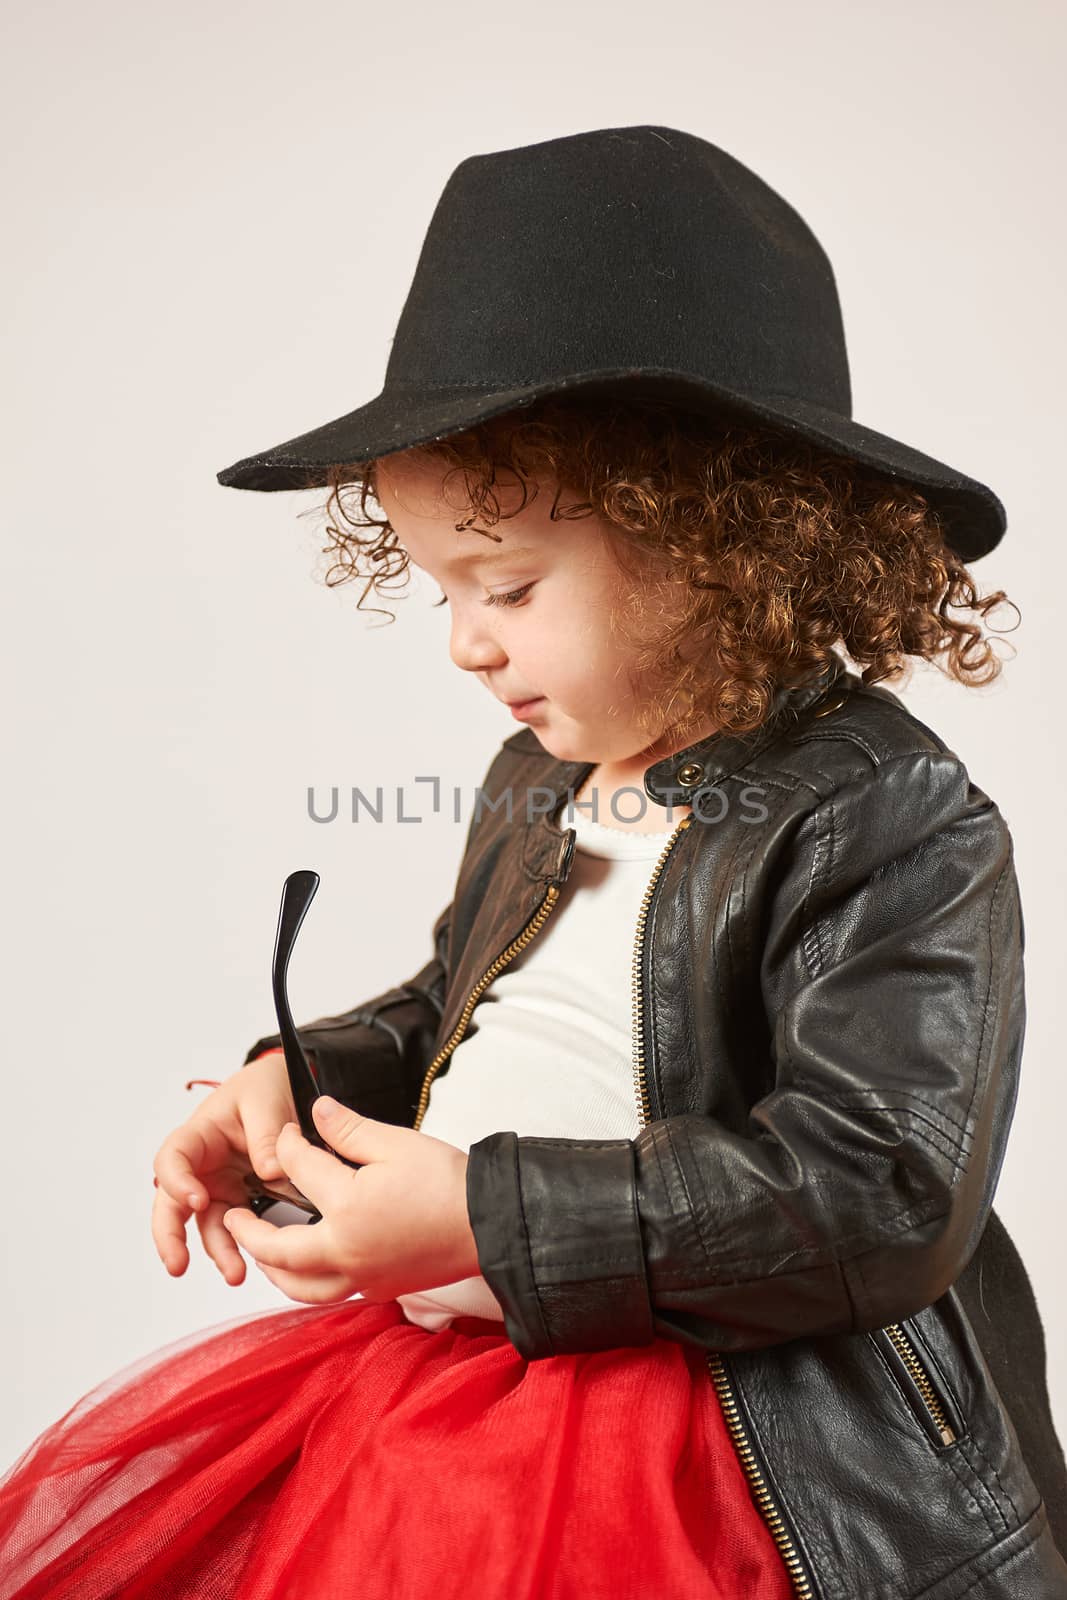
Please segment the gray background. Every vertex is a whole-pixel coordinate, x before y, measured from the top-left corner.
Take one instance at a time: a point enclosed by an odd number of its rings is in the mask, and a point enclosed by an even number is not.
[[[354,7],[65,4],[10,11],[4,30],[4,645],[6,654],[5,1093],[4,1462],[93,1385],[197,1328],[291,1304],[249,1261],[246,1284],[230,1289],[198,1245],[183,1279],[168,1277],[149,1237],[153,1152],[195,1103],[185,1079],[226,1077],[273,1021],[269,974],[281,881],[299,866],[322,875],[289,977],[297,1020],[344,1009],[413,973],[428,956],[431,920],[450,895],[475,786],[514,721],[447,660],[447,616],[426,580],[414,583],[394,625],[354,611],[359,585],[325,588],[319,496],[224,491],[215,471],[374,397],[429,216],[450,171],[466,155],[608,125],[662,122],[719,142],[784,193],[807,218],[835,262],[850,348],[856,417],[992,484],[1010,512],[1006,541],[973,569],[983,592],[1002,586],[1022,609],[1022,625],[997,646],[1008,665],[996,686],[971,692],[922,667],[899,693],[955,747],[1013,827],[1026,918],[1029,1027],[1019,1107],[996,1202],[1030,1269],[1047,1327],[1055,1414],[1067,1432],[1067,1324],[1057,1192],[1067,1100],[1063,1068],[1061,599],[1062,319],[1062,14],[1042,5],[856,5],[574,4]],[[403,789],[409,822],[312,822],[306,791]],[[432,813],[428,775],[440,776],[446,803]]]

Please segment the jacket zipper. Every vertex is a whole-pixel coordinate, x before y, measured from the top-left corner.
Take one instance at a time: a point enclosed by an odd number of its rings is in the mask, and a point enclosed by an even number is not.
[[[414,1130],[418,1131],[429,1104],[430,1089],[434,1078],[462,1038],[474,1009],[483,992],[499,973],[536,935],[559,899],[561,890],[559,884],[552,882],[533,916],[512,943],[500,954],[483,974],[468,997],[458,1022],[450,1037],[430,1063],[425,1073],[413,1126]]]
[[[950,1421],[930,1376],[919,1356],[915,1346],[904,1331],[902,1324],[898,1322],[886,1326],[879,1331],[887,1335],[892,1342],[900,1356],[942,1443],[948,1445],[955,1443],[958,1436]]]
[[[779,1550],[799,1600],[815,1600],[815,1589],[773,1496],[746,1431],[722,1354],[708,1351],[705,1358],[730,1436],[753,1493],[756,1504]],[[651,1120],[651,1108],[646,1081],[643,1040],[643,998],[642,975],[645,927],[652,898],[665,862],[676,841],[694,819],[691,814],[684,817],[667,842],[655,866],[640,909],[632,966],[633,984],[633,1036],[635,1085],[643,1126]]]

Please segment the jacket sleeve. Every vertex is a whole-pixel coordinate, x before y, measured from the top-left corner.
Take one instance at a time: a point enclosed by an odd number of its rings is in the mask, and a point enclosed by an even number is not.
[[[372,1118],[412,1127],[424,1076],[433,1055],[447,981],[447,959],[451,904],[438,915],[433,930],[433,955],[411,979],[339,1015],[322,1018],[297,1028],[301,1041],[314,1066],[320,1090]],[[278,1033],[260,1038],[249,1050],[243,1065],[281,1044]]]
[[[634,1140],[574,1141],[495,1133],[470,1147],[467,1174],[468,1207],[483,1274],[503,1308],[508,1337],[527,1359],[669,1338],[715,1350],[745,1350],[805,1336],[858,1332],[886,1325],[933,1303],[957,1279],[976,1248],[992,1205],[1015,1105],[1025,1023],[1022,915],[1010,833],[1000,813],[950,752],[894,756],[810,809],[797,826],[760,907],[759,983],[771,1047],[770,1090],[752,1104],[743,1130],[693,1112],[646,1124]]]

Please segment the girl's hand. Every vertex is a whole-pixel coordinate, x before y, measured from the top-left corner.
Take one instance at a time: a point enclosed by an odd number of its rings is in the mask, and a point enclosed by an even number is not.
[[[274,1147],[280,1130],[295,1114],[283,1052],[269,1051],[233,1074],[199,1104],[193,1114],[162,1143],[153,1163],[157,1184],[151,1222],[153,1239],[159,1256],[172,1276],[182,1276],[190,1262],[185,1227],[194,1214],[205,1250],[230,1285],[240,1284],[246,1276],[246,1264],[220,1219],[227,1208],[246,1202],[245,1176],[252,1172],[284,1193],[288,1188]]]
[[[266,1275],[292,1300],[312,1304],[345,1299],[358,1291],[368,1300],[382,1301],[479,1274],[480,1268],[466,1203],[467,1154],[455,1146],[408,1128],[372,1120],[321,1095],[312,1103],[316,1125],[333,1151],[364,1164],[358,1172],[305,1140],[295,1122],[283,1128],[277,1142],[279,1160],[298,1188],[322,1212],[319,1223],[275,1226],[239,1204],[221,1220]]]

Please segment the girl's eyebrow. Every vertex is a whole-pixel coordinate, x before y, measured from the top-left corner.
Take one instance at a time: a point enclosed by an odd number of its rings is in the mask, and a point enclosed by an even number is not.
[[[478,564],[483,565],[504,559],[515,558],[538,553],[533,547],[505,547],[504,549],[492,552],[480,550],[474,550],[454,559],[451,565],[456,566],[473,565]]]

